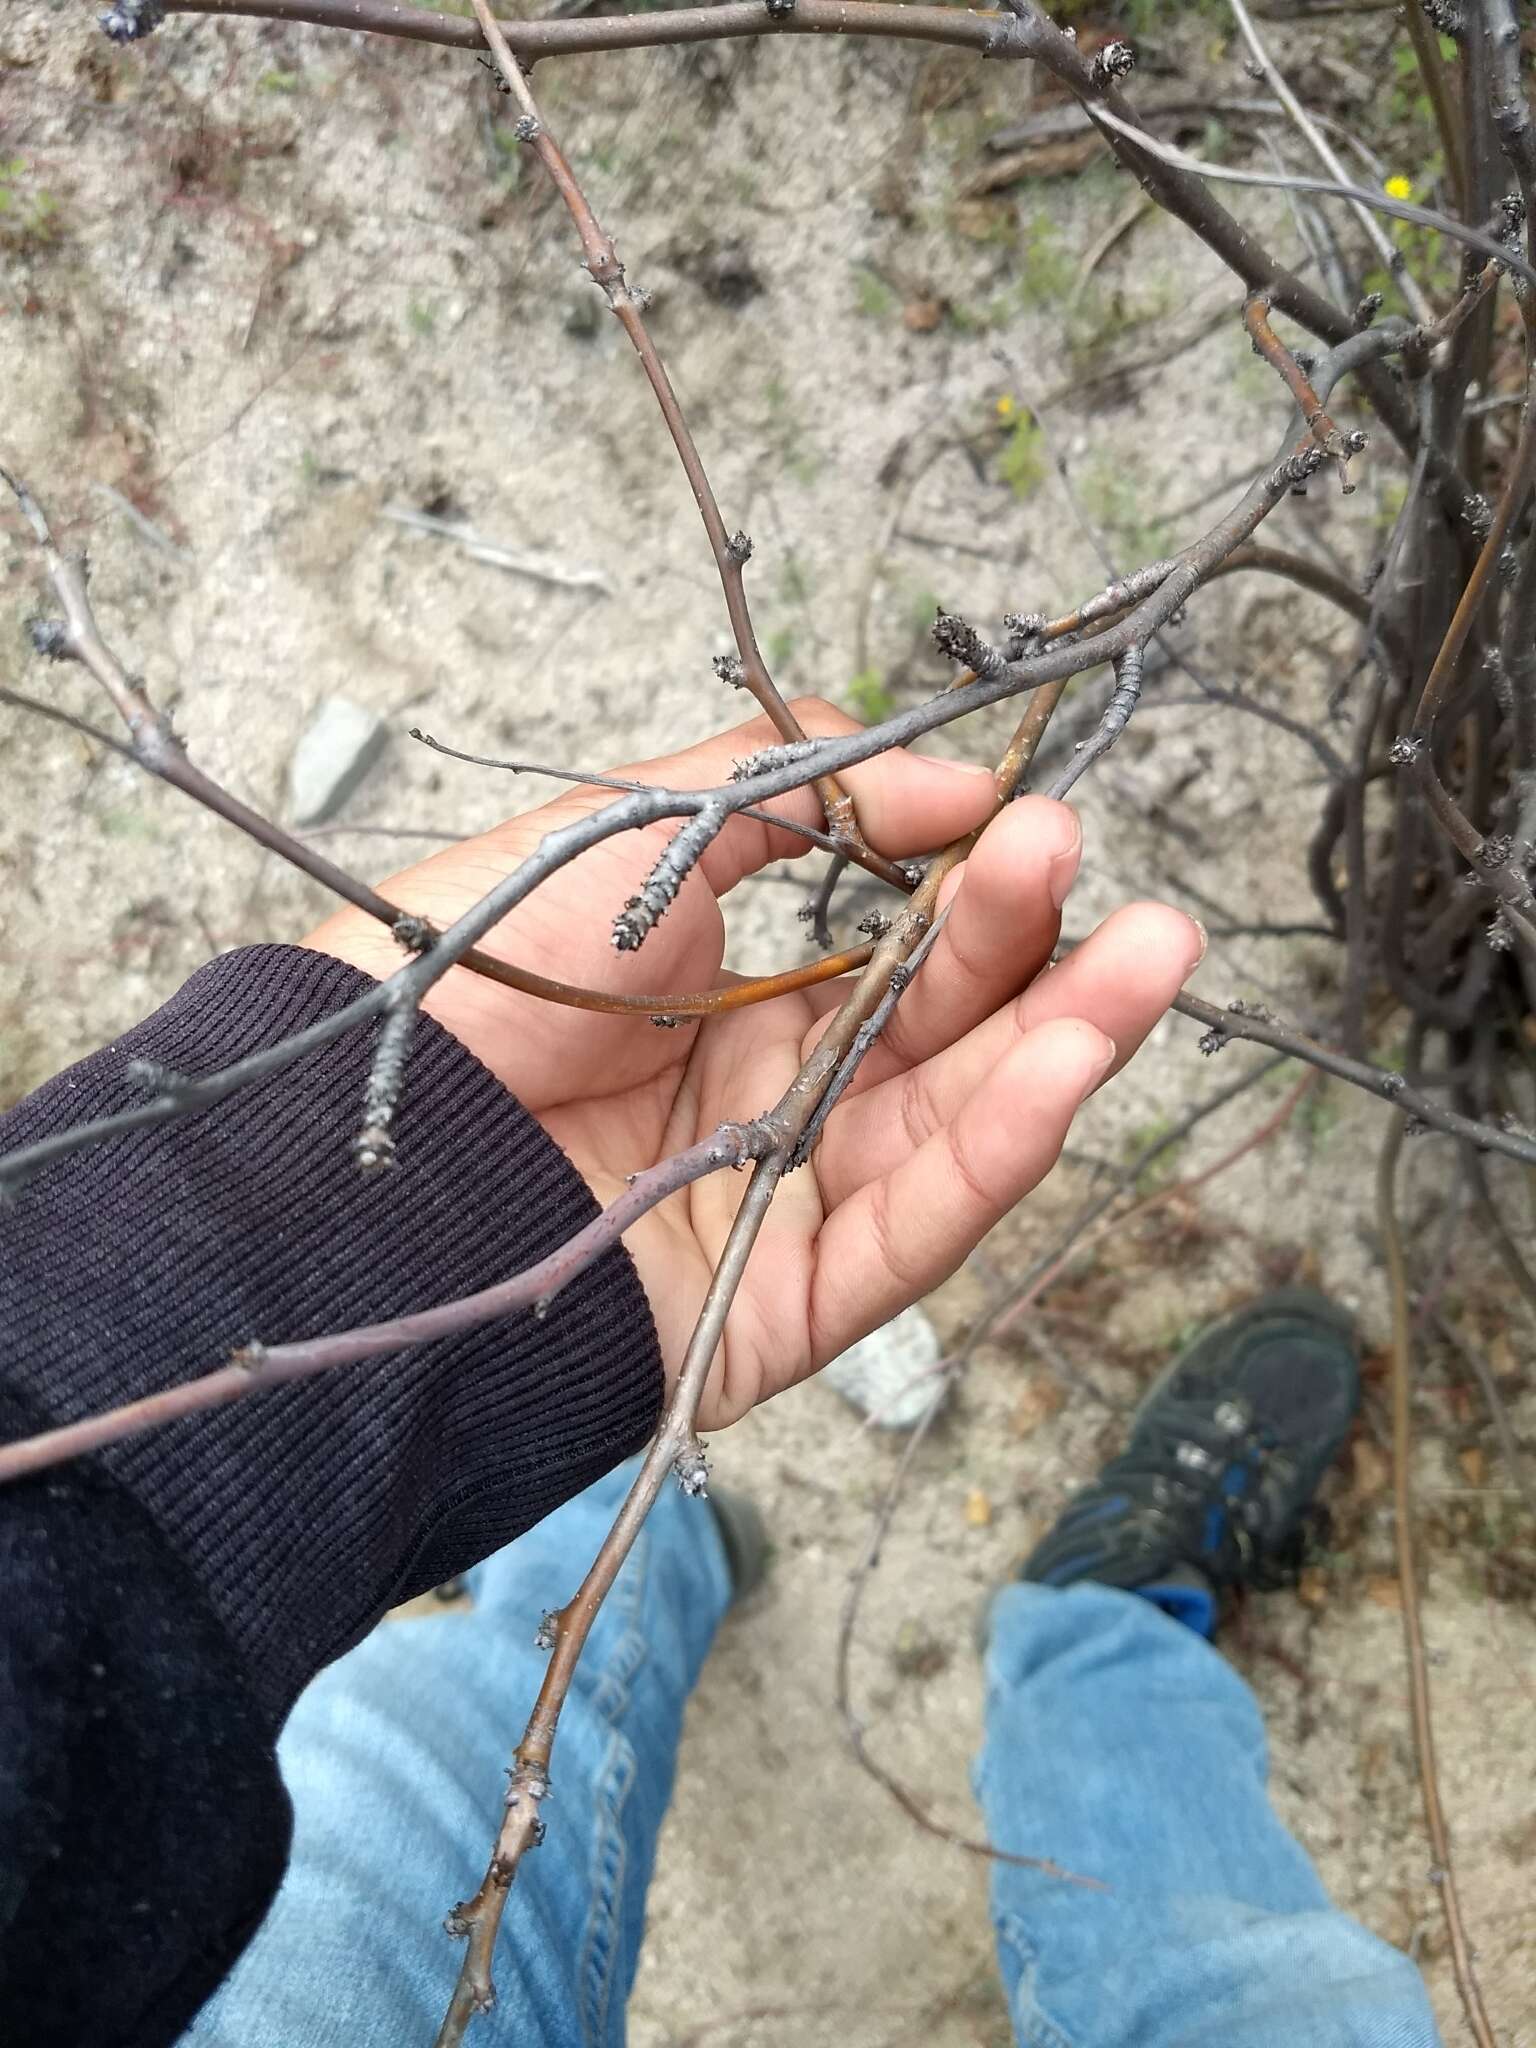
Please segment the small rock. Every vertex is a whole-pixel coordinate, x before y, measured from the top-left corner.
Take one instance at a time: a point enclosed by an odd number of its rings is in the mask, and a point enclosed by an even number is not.
[[[387,736],[385,725],[374,714],[343,697],[329,697],[320,703],[295,747],[290,769],[289,809],[297,825],[318,824],[334,814],[357,787],[380,754]]]
[[[906,330],[913,333],[929,333],[938,328],[944,317],[945,303],[936,297],[918,297],[906,303],[902,311],[902,323]]]
[[[943,1354],[938,1335],[920,1307],[913,1306],[847,1350],[826,1367],[821,1377],[880,1428],[910,1430],[943,1402],[949,1379],[934,1370]]]

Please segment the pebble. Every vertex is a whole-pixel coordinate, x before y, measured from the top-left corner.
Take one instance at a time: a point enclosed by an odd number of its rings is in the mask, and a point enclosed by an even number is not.
[[[299,827],[321,823],[336,812],[357,787],[379,756],[387,736],[386,726],[374,714],[346,698],[335,696],[322,700],[296,744],[290,768],[289,809]]]
[[[901,1431],[912,1429],[945,1400],[949,1379],[933,1370],[943,1354],[938,1334],[920,1306],[913,1306],[830,1362],[819,1376],[879,1427]]]

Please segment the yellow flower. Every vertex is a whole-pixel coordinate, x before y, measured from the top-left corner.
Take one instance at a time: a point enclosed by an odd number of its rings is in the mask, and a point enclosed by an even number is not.
[[[1390,177],[1385,181],[1384,190],[1388,196],[1401,201],[1411,201],[1414,195],[1414,188],[1411,180],[1403,175],[1397,174]]]
[[[1006,420],[1014,414],[1017,408],[1017,403],[1014,397],[1010,394],[1005,393],[997,399],[995,409],[999,417]]]

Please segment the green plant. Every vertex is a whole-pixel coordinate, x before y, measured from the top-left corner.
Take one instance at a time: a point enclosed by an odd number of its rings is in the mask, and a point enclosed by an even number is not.
[[[1144,1196],[1171,1183],[1179,1177],[1179,1157],[1183,1147],[1182,1142],[1171,1144],[1145,1167],[1137,1177],[1135,1184],[1136,1194]],[[1128,1164],[1169,1135],[1176,1119],[1170,1114],[1162,1113],[1131,1131],[1123,1142],[1122,1150]]]
[[[1078,496],[1086,517],[1115,543],[1115,552],[1139,560],[1151,560],[1167,552],[1167,533],[1163,520],[1145,510],[1140,482],[1113,458],[1101,455],[1090,465],[1078,483]]]
[[[821,457],[806,442],[804,428],[788,388],[778,376],[773,376],[765,387],[765,399],[768,411],[768,435],[785,470],[802,485],[809,485],[821,471]]]
[[[769,634],[766,643],[766,654],[770,669],[776,672],[786,666],[793,656],[797,642],[797,632],[791,627],[781,627]]]
[[[999,455],[997,464],[999,476],[1020,500],[1029,497],[1046,476],[1046,463],[1043,432],[1030,414],[1024,413],[1012,425]]]
[[[874,271],[866,266],[856,266],[854,270],[855,293],[857,309],[861,316],[874,319],[885,319],[895,312],[897,304],[896,295],[885,281]]]
[[[426,302],[413,298],[407,304],[407,321],[412,332],[422,338],[430,338],[436,333],[437,317],[435,308]]]
[[[1047,214],[1037,210],[1023,229],[1015,293],[1017,305],[1047,307],[1061,301],[1072,291],[1076,278],[1079,259],[1062,244],[1059,230]]]
[[[1297,1113],[1300,1125],[1314,1145],[1322,1143],[1339,1123],[1341,1112],[1329,1083],[1325,1077],[1305,1093]]]
[[[57,200],[52,193],[35,182],[25,158],[0,159],[0,243],[14,248],[39,247],[58,242],[63,232]]]
[[[881,670],[871,667],[856,675],[848,685],[846,694],[851,711],[866,725],[876,724],[891,716],[895,709],[895,703]]]

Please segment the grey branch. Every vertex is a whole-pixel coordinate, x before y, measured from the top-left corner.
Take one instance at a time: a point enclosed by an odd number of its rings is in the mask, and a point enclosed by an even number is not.
[[[723,802],[705,806],[673,835],[636,895],[632,896],[614,920],[612,942],[617,951],[637,950],[675,899],[685,880],[723,827],[730,812]]]

